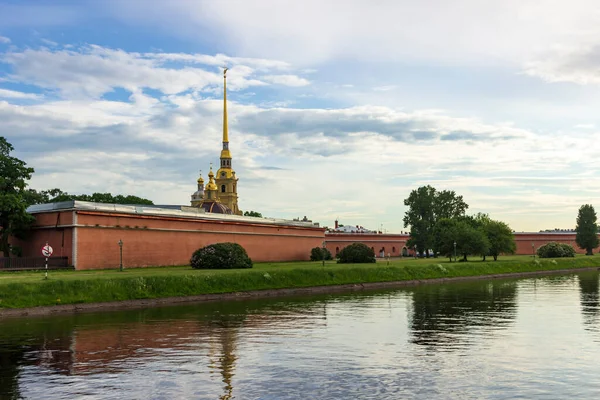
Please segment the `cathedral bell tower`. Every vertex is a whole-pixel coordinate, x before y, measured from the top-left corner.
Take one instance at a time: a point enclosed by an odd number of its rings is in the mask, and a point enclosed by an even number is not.
[[[238,178],[236,178],[235,172],[232,168],[232,159],[229,146],[227,110],[226,87],[226,76],[227,68],[225,68],[223,78],[224,76],[224,101],[223,124],[223,148],[220,157],[220,167],[216,175],[216,181],[218,201],[232,210],[233,214],[242,215],[242,213],[238,207],[238,203],[237,184]]]

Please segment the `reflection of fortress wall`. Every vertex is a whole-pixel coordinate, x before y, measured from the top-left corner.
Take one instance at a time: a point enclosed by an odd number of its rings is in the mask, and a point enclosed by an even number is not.
[[[305,260],[309,258],[311,248],[322,244],[325,230],[310,223],[275,219],[206,213],[189,207],[165,208],[146,206],[126,206],[73,201],[29,207],[29,211],[36,217],[36,224],[27,242],[22,244],[25,256],[38,256],[39,250],[46,241],[54,248],[55,254],[68,256],[77,269],[90,269],[118,267],[120,261],[118,241],[123,240],[123,262],[126,267],[145,266],[187,265],[194,250],[207,245],[220,242],[235,242],[243,246],[254,261],[278,261]]]

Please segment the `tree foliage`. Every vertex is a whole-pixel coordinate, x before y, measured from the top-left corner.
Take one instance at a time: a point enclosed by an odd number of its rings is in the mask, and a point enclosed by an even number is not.
[[[139,205],[153,205],[154,203],[150,200],[132,195],[113,195],[110,193],[101,193],[97,192],[90,195],[86,194],[70,194],[54,187],[54,189],[38,191],[29,188],[24,195],[29,205],[67,201],[71,201],[75,200],[82,201],[87,201],[100,203]]]
[[[332,255],[330,251],[326,248],[319,247],[315,247],[311,249],[310,260],[313,261],[332,260]]]
[[[229,269],[252,268],[252,261],[243,247],[236,243],[227,242],[208,245],[195,251],[191,257],[190,264],[194,269]]]
[[[376,263],[375,255],[373,250],[363,243],[353,243],[343,248],[338,254],[338,263]]]
[[[246,216],[257,217],[262,218],[263,216],[260,212],[252,211],[245,211],[243,215]]]
[[[580,207],[577,218],[576,233],[576,242],[579,247],[586,250],[586,255],[592,255],[594,248],[598,247],[599,243],[598,234],[597,217],[594,209],[592,205],[586,204]]]
[[[489,242],[489,254],[493,257],[494,261],[497,261],[498,256],[501,254],[514,254],[516,251],[516,245],[512,229],[505,223],[501,221],[489,220],[482,226]]]
[[[467,260],[468,255],[481,255],[484,262],[487,255],[492,255],[496,261],[500,254],[512,254],[517,250],[512,231],[508,225],[503,222],[490,219],[487,214],[479,213],[473,216],[461,216],[453,218],[442,218],[436,224],[433,231],[433,246],[439,254],[451,259],[454,255],[454,243],[456,243],[456,254],[461,255],[464,262]]]
[[[15,149],[4,137],[0,137],[0,250],[6,258],[10,254],[8,240],[10,236],[22,237],[33,222],[34,218],[26,212],[27,205],[25,197],[27,183],[35,169],[26,166],[25,162],[9,154]]]
[[[537,250],[537,255],[541,258],[554,258],[571,257],[575,257],[575,249],[571,245],[563,243],[551,242],[541,246]]]
[[[410,238],[407,244],[408,248],[416,246],[418,252],[422,254],[432,247],[436,253],[438,251],[434,245],[434,228],[437,222],[443,218],[449,219],[464,216],[468,206],[464,201],[462,196],[457,195],[454,191],[438,191],[433,187],[429,185],[417,188],[410,193],[409,197],[404,200],[404,205],[408,207],[403,220],[405,229],[410,226]]]

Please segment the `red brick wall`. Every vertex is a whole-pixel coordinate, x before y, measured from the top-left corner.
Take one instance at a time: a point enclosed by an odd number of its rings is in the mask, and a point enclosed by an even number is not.
[[[254,261],[278,261],[309,260],[310,248],[321,245],[324,235],[324,229],[316,227],[304,227],[282,226],[232,221],[215,221],[186,218],[77,211],[76,230],[77,251],[75,261],[77,269],[115,268],[119,266],[119,250],[118,241],[123,240],[123,262],[125,267],[180,265],[188,264],[193,251],[208,244],[230,241],[238,243],[243,246]],[[43,229],[41,225],[56,222],[56,211],[42,214],[35,214],[38,224],[27,244],[26,256],[37,255],[42,245],[48,240],[55,250],[56,256],[61,251],[73,259],[71,252],[71,241],[73,228],[65,228],[65,243],[63,247],[61,233],[52,229]]]
[[[406,246],[406,242],[409,238],[409,235],[379,234],[336,234],[328,233],[325,239],[327,248],[332,254],[334,256],[345,247],[353,243],[363,243],[374,250],[376,257],[380,257],[380,250],[384,249],[386,257],[388,253],[393,257],[396,257],[402,255],[402,248]]]

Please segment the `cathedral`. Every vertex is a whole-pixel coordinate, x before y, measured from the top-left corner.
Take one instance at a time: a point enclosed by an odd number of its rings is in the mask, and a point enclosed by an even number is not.
[[[237,183],[238,180],[232,167],[232,159],[229,146],[227,110],[226,85],[227,67],[224,71],[224,98],[223,121],[223,146],[220,157],[220,167],[217,172],[216,177],[213,172],[211,163],[210,171],[208,175],[209,180],[205,187],[201,174],[197,181],[197,191],[191,197],[191,203],[192,207],[202,208],[207,212],[214,213],[243,215],[238,206]]]

